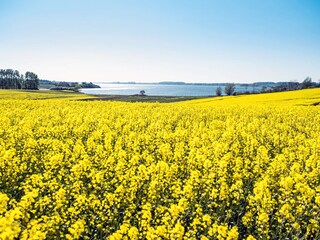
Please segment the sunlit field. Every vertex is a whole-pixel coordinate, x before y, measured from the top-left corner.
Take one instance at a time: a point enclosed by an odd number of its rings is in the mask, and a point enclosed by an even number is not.
[[[320,88],[300,91],[242,96],[211,98],[174,103],[127,103],[107,101],[74,101],[88,97],[82,94],[60,93],[0,91],[0,239],[203,239],[320,239]]]
[[[92,98],[92,96],[82,94],[71,91],[64,91],[40,90],[42,91],[36,90],[4,90],[0,89],[0,100],[14,100],[12,99],[21,100],[35,100],[56,99],[71,99],[76,100]]]
[[[187,101],[184,103],[189,104],[206,105],[215,106],[219,105],[220,106],[224,105],[228,106],[232,105],[243,106],[247,106],[251,105],[258,106],[268,106],[266,107],[282,106],[286,107],[291,106],[313,106],[320,105],[320,88],[313,88],[315,89],[310,89],[293,91],[273,93],[256,94],[248,95],[243,95],[227,97],[217,97],[206,99],[202,99],[190,101]]]

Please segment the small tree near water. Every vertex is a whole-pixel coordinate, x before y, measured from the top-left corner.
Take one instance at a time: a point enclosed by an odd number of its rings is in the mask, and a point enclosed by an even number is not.
[[[312,85],[312,79],[309,77],[307,77],[301,84],[303,89],[308,88],[310,88]]]
[[[229,96],[233,94],[235,90],[235,84],[233,83],[227,83],[225,87],[225,93]]]
[[[222,94],[222,88],[221,87],[217,87],[216,90],[216,96],[221,96]]]
[[[141,96],[145,96],[145,91],[143,90],[141,90],[140,93]]]

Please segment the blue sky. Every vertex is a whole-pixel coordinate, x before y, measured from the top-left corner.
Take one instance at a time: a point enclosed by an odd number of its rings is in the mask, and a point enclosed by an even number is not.
[[[116,0],[112,1],[94,0],[0,0],[0,68],[13,68],[24,72],[28,70],[36,72],[40,78],[46,79],[72,81],[131,81],[146,82],[169,81],[202,82],[242,82],[302,80],[309,75],[315,82],[320,78],[320,0],[138,0]]]

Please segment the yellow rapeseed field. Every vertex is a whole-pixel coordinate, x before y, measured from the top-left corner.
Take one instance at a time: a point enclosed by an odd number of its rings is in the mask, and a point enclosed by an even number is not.
[[[37,97],[29,93],[19,92],[19,97],[14,97],[17,92],[0,91],[0,239],[222,239],[320,239],[320,113],[320,89],[293,92],[217,98],[166,104],[154,103],[129,103],[94,101],[89,102],[52,99],[43,92]]]

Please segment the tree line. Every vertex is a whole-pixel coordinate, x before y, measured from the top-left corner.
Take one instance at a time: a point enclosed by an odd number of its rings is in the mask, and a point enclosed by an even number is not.
[[[34,90],[38,90],[39,84],[39,79],[37,75],[35,73],[28,71],[24,74],[20,74],[18,70],[8,69],[0,69],[0,89],[23,89]]]
[[[320,87],[320,80],[319,83],[313,82],[311,78],[309,76],[300,83],[295,81],[287,82],[283,82],[275,86],[270,87],[264,86],[261,89],[261,91],[255,93],[279,92],[283,91],[287,91],[303,89]],[[234,83],[227,83],[224,89],[224,93],[229,96],[232,95],[236,95],[239,93],[235,92],[235,87],[236,87]],[[222,94],[222,89],[223,88],[220,87],[216,88],[216,96],[221,96]],[[250,92],[246,92],[247,95]]]

